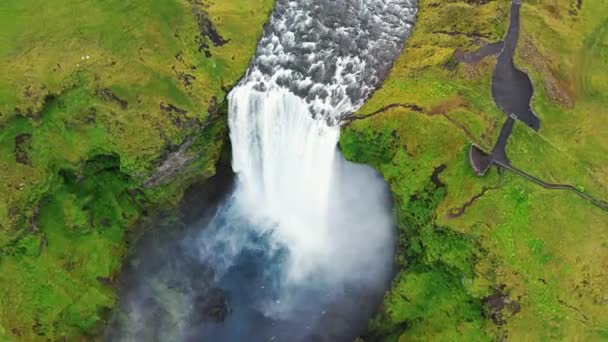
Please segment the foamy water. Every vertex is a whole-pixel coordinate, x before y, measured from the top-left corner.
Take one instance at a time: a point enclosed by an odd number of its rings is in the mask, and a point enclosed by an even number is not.
[[[229,118],[233,157],[233,168],[238,176],[238,200],[251,219],[263,222],[258,226],[272,226],[273,233],[280,242],[289,246],[291,267],[290,278],[296,278],[313,271],[308,267],[322,268],[321,265],[311,265],[310,258],[330,258],[332,246],[330,221],[330,194],[332,182],[343,175],[335,174],[336,148],[339,136],[339,120],[359,108],[389,70],[392,63],[402,50],[405,39],[411,30],[416,11],[416,2],[408,0],[363,0],[341,1],[323,0],[293,1],[279,0],[273,15],[258,46],[257,53],[244,80],[229,96]]]
[[[229,121],[233,169],[236,174],[236,189],[221,205],[214,217],[178,243],[179,253],[137,287],[125,303],[130,330],[125,336],[131,338],[150,336],[150,322],[146,312],[151,301],[168,313],[155,318],[154,325],[166,340],[252,341],[351,341],[364,330],[367,321],[377,307],[391,279],[394,247],[394,225],[388,188],[379,175],[371,168],[346,162],[337,149],[340,120],[360,107],[387,74],[411,29],[416,11],[416,1],[400,0],[278,0],[247,74],[229,96]],[[220,320],[202,317],[194,322],[188,317],[206,312],[209,297],[219,292],[227,315]],[[166,297],[167,287],[172,289],[171,305],[156,302]],[[184,281],[179,277],[192,277],[198,281]],[[159,284],[171,283],[171,288]]]

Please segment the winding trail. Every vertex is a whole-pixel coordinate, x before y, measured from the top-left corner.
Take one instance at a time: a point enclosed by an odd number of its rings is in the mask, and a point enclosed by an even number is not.
[[[497,42],[484,44],[476,51],[468,53],[463,52],[461,49],[457,49],[454,53],[454,57],[458,62],[470,64],[476,64],[486,58],[486,57],[499,54],[503,48],[503,41]]]
[[[479,176],[483,176],[492,165],[512,172],[546,189],[555,190],[571,191],[598,208],[608,212],[608,202],[597,199],[569,184],[558,184],[546,182],[522,170],[511,165],[506,150],[509,139],[516,121],[521,121],[533,130],[538,132],[540,128],[540,120],[533,111],[530,105],[534,91],[531,81],[527,74],[515,67],[513,60],[518,41],[520,21],[519,13],[522,0],[513,0],[511,10],[510,25],[504,41],[483,44],[477,51],[466,53],[459,49],[454,52],[454,58],[461,63],[475,64],[489,56],[498,54],[497,64],[492,77],[492,97],[497,106],[508,116],[502,127],[499,136],[490,154],[486,153],[474,142],[469,151],[470,164]],[[473,142],[477,140],[465,126],[459,123],[445,113],[431,113],[415,103],[392,103],[370,113],[345,118],[340,122],[344,128],[356,121],[370,118],[387,112],[393,109],[400,108],[429,116],[441,115],[458,128]],[[462,215],[467,208],[484,194],[475,196],[473,201],[458,209],[451,215],[455,217]]]
[[[579,190],[575,187],[571,185],[565,184],[558,184],[548,183],[541,180],[521,170],[514,167],[509,164],[501,164],[500,162],[496,162],[496,164],[522,177],[543,187],[547,189],[558,190],[564,190],[571,191],[575,193],[582,198],[586,200],[592,204],[605,211],[608,211],[608,203],[594,198],[586,193]]]
[[[451,124],[463,132],[470,140],[474,142],[478,140],[470,130],[466,126],[452,118],[446,113],[425,111],[425,109],[414,103],[392,103],[370,113],[347,117],[342,119],[340,123],[342,128],[349,126],[354,122],[370,118],[382,114],[386,113],[393,109],[400,108],[431,117],[434,116],[442,116]]]

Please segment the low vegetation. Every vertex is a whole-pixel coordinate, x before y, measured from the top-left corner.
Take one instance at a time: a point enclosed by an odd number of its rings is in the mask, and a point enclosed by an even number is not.
[[[384,302],[381,312],[370,325],[365,341],[456,340],[468,341],[487,340],[602,340],[608,338],[608,299],[602,289],[608,278],[608,214],[571,193],[544,189],[514,174],[491,170],[484,178],[478,178],[468,165],[467,152],[471,142],[490,150],[506,117],[495,107],[490,95],[490,81],[495,59],[490,57],[475,65],[460,64],[451,57],[457,48],[472,52],[483,43],[501,40],[508,24],[509,1],[468,2],[421,0],[417,26],[404,51],[384,85],[359,112],[360,117],[345,128],[341,138],[341,150],[351,160],[368,163],[381,172],[390,185],[394,196],[400,236],[398,262],[403,266]],[[533,108],[542,120],[539,134],[517,123],[507,149],[513,165],[547,181],[572,184],[604,200],[608,199],[607,159],[608,131],[602,123],[608,91],[608,75],[599,71],[606,61],[608,4],[604,1],[584,2],[538,0],[525,2],[522,8],[522,35],[517,50],[516,66],[529,72],[535,86]],[[379,110],[377,114],[364,119],[364,115]]]
[[[125,254],[127,233],[151,206],[167,205],[178,200],[185,187],[193,181],[211,176],[225,140],[225,94],[244,72],[272,6],[272,0],[255,1],[235,0],[216,2],[193,0],[164,0],[151,2],[78,0],[41,2],[25,1],[3,1],[0,6],[0,148],[0,340],[72,340],[87,339],[99,332],[116,300],[113,282]]]
[[[188,183],[211,176],[223,147],[226,130],[224,97],[244,72],[272,5],[272,0],[246,1],[159,0],[154,2],[73,0],[40,2],[25,0],[0,2],[0,178],[0,340],[89,340],[98,335],[116,302],[115,277],[128,246],[126,237],[138,221],[145,220],[147,208],[175,204]],[[456,340],[608,340],[608,297],[604,290],[608,277],[608,214],[571,193],[546,190],[516,175],[493,169],[481,179],[471,171],[466,155],[471,142],[489,151],[505,118],[490,98],[490,81],[495,60],[492,56],[474,65],[460,64],[453,56],[455,50],[473,51],[485,42],[501,41],[507,27],[510,3],[506,0],[463,1],[421,0],[417,26],[386,82],[344,129],[340,144],[346,158],[371,165],[384,175],[394,195],[399,234],[397,261],[401,269],[365,337],[365,341]],[[536,89],[532,106],[542,121],[539,134],[517,123],[507,149],[513,165],[548,182],[572,184],[600,199],[608,199],[608,127],[603,123],[608,97],[608,20],[608,0],[584,1],[558,0],[529,0],[522,7],[522,32],[516,58],[517,66],[529,73]]]

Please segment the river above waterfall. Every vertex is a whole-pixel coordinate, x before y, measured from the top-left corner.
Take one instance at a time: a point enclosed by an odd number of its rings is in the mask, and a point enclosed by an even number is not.
[[[367,322],[378,306],[393,274],[394,224],[388,187],[377,173],[369,167],[346,162],[337,149],[340,120],[358,109],[386,75],[393,61],[401,52],[415,16],[415,3],[405,0],[354,0],[338,2],[327,0],[290,1],[279,0],[247,74],[229,96],[229,121],[234,183],[218,202],[200,204],[200,218],[191,222],[166,222],[134,247],[121,293],[121,309],[108,335],[114,340],[245,341],[350,341],[365,331]]]

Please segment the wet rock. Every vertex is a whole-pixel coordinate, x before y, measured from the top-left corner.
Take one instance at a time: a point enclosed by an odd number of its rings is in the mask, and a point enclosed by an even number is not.
[[[465,0],[466,3],[472,5],[483,5],[488,3],[493,0]]]
[[[185,62],[183,58],[182,52],[181,51],[179,52],[175,55],[175,59],[184,64],[185,64]]]
[[[40,213],[40,207],[38,204],[34,209],[34,210],[30,219],[31,221],[31,228],[32,232],[37,232],[39,229],[38,224]]]
[[[38,252],[38,255],[42,254],[46,249],[48,245],[48,240],[47,236],[43,234],[42,238],[41,236]]]
[[[43,326],[37,319],[32,327],[32,329],[36,335],[41,336],[45,336],[46,334],[46,330],[44,326]]]
[[[27,85],[23,92],[23,96],[27,98],[31,98],[33,96],[33,92],[32,89],[30,85]]]
[[[175,113],[184,115],[187,114],[187,111],[176,106],[171,104],[166,104],[163,102],[160,103],[160,108],[162,112],[167,113]]]
[[[159,107],[162,113],[170,119],[174,126],[180,129],[193,128],[196,126],[196,120],[188,117],[188,111],[184,109],[178,107],[170,103],[166,104],[164,102],[160,102]]]
[[[85,123],[88,124],[94,124],[96,121],[97,113],[97,109],[94,107],[90,107],[88,111],[87,115],[84,120]]]
[[[191,88],[192,85],[196,78],[194,75],[186,73],[187,72],[178,71],[176,67],[174,65],[172,68],[177,77],[182,83],[186,88]]]
[[[219,47],[228,43],[229,41],[221,36],[209,18],[208,13],[204,10],[207,6],[199,0],[189,0],[192,7],[192,11],[194,15],[198,25],[199,34],[195,40],[198,46],[198,51],[204,53],[207,58],[212,57],[211,51],[210,50],[211,46]]]
[[[144,186],[147,188],[153,188],[162,184],[185,167],[188,163],[194,159],[193,155],[188,154],[188,149],[192,144],[192,139],[189,139],[180,146],[178,150],[170,154],[156,170],[152,176],[145,181]]]
[[[121,109],[125,110],[128,109],[128,103],[127,101],[120,98],[116,95],[109,89],[108,88],[104,88],[98,90],[96,95],[101,99],[107,102],[113,102],[119,105]]]
[[[107,277],[97,277],[96,280],[102,285],[108,287],[113,287],[113,284],[111,279]]]
[[[32,135],[28,133],[23,133],[15,136],[14,154],[15,161],[20,164],[26,165],[30,165],[29,150],[31,149],[31,145]]]
[[[483,299],[484,309],[484,313],[486,317],[491,319],[496,325],[500,326],[504,325],[509,318],[520,312],[520,306],[517,302],[510,299],[506,293],[504,293],[505,287],[504,285],[494,291],[492,295],[488,296]]]
[[[193,317],[194,322],[201,322],[207,320],[211,320],[217,322],[223,322],[231,312],[225,293],[220,289],[214,288],[206,292],[197,296],[194,301],[195,312],[198,312]]]
[[[210,101],[209,103],[208,110],[210,117],[214,117],[218,115],[219,115],[220,109],[218,98],[215,96],[213,96]]]

